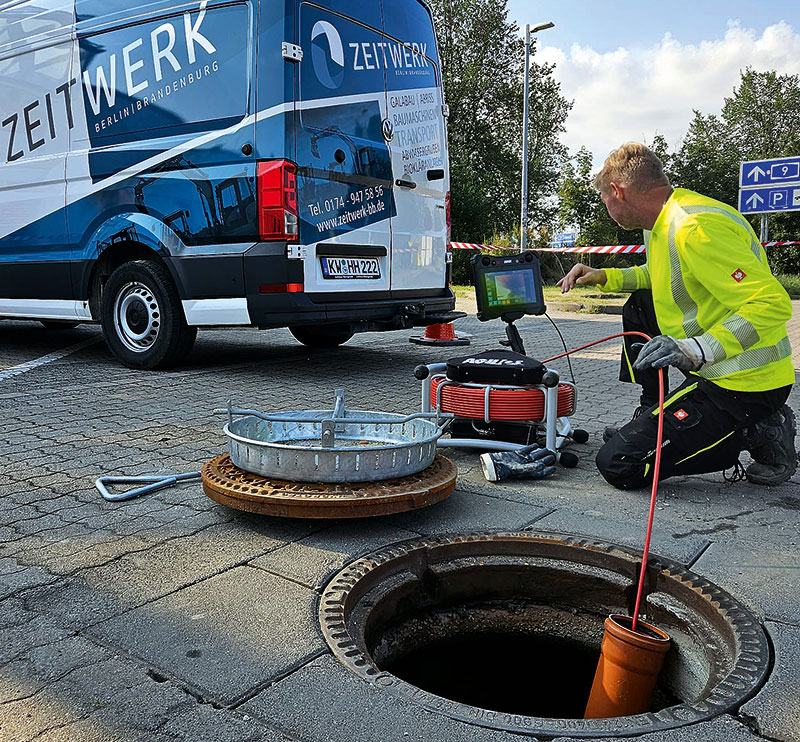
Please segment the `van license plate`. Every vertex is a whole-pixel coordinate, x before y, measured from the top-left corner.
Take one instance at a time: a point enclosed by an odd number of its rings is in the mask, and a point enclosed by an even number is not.
[[[377,258],[320,257],[324,279],[381,279],[379,262]]]

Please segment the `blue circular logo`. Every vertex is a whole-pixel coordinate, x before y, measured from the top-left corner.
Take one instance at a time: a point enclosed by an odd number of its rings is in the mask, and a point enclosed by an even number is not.
[[[340,35],[334,26],[326,21],[318,21],[313,27],[311,32],[312,52],[312,61],[314,70],[319,81],[328,89],[336,89],[341,85],[344,77],[344,51]]]

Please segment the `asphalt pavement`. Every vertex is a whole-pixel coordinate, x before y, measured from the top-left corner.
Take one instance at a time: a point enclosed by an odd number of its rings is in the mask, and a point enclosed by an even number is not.
[[[571,361],[580,399],[572,424],[590,431],[589,443],[574,446],[580,464],[541,482],[486,483],[474,452],[448,452],[460,468],[456,490],[446,501],[422,510],[366,520],[298,520],[246,514],[210,501],[196,480],[126,502],[104,502],[93,485],[99,475],[191,472],[225,450],[224,419],[212,411],[228,404],[268,411],[330,408],[335,388],[344,388],[350,408],[410,413],[419,409],[420,388],[412,373],[417,364],[443,361],[461,351],[411,345],[407,339],[421,331],[360,335],[336,350],[310,351],[284,331],[225,330],[202,332],[186,366],[162,373],[124,369],[109,355],[96,326],[51,331],[33,323],[4,321],[0,323],[0,419],[4,430],[0,460],[0,738],[5,742],[274,741],[357,742],[421,740],[520,741],[532,739],[459,721],[389,694],[355,676],[335,659],[322,638],[317,619],[319,595],[333,574],[355,558],[393,543],[422,536],[489,530],[541,530],[590,536],[639,548],[643,542],[648,493],[616,491],[599,477],[593,464],[603,427],[627,421],[638,398],[635,389],[617,382],[619,341],[578,352]],[[721,473],[666,480],[660,489],[652,551],[686,565],[733,595],[755,614],[770,637],[774,658],[766,685],[738,710],[710,721],[638,738],[647,742],[800,740],[800,476],[774,488],[726,482]],[[551,313],[570,348],[621,331],[619,315]],[[562,342],[546,318],[525,318],[519,324],[529,355],[541,358],[558,353]],[[471,335],[473,351],[495,348],[504,331],[500,322],[480,323],[472,315],[455,323],[457,333]],[[796,372],[800,367],[800,325],[797,301],[791,327]],[[800,413],[800,392],[794,391],[789,403]]]

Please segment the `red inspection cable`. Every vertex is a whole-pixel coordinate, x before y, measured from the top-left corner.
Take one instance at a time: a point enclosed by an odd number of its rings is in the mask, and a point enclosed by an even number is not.
[[[634,611],[631,628],[633,632],[637,632],[638,619],[648,558],[653,525],[659,477],[663,436],[664,386],[664,369],[658,369],[659,387],[659,410],[651,496],[647,528]],[[625,336],[635,336],[650,340],[650,336],[640,332],[628,331],[603,338],[544,360],[545,364],[555,360],[607,341]]]

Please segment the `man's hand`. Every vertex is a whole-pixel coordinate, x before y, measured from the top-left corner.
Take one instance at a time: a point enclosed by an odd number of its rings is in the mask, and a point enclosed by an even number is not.
[[[649,369],[658,369],[673,366],[684,371],[699,371],[707,361],[702,347],[699,342],[692,338],[686,339],[676,339],[669,336],[660,335],[653,338],[643,346],[633,366],[633,370],[642,371]]]
[[[594,269],[579,262],[572,268],[564,278],[557,282],[557,286],[561,287],[561,292],[566,293],[577,285],[601,285],[606,283],[607,279],[605,270],[601,269]]]

